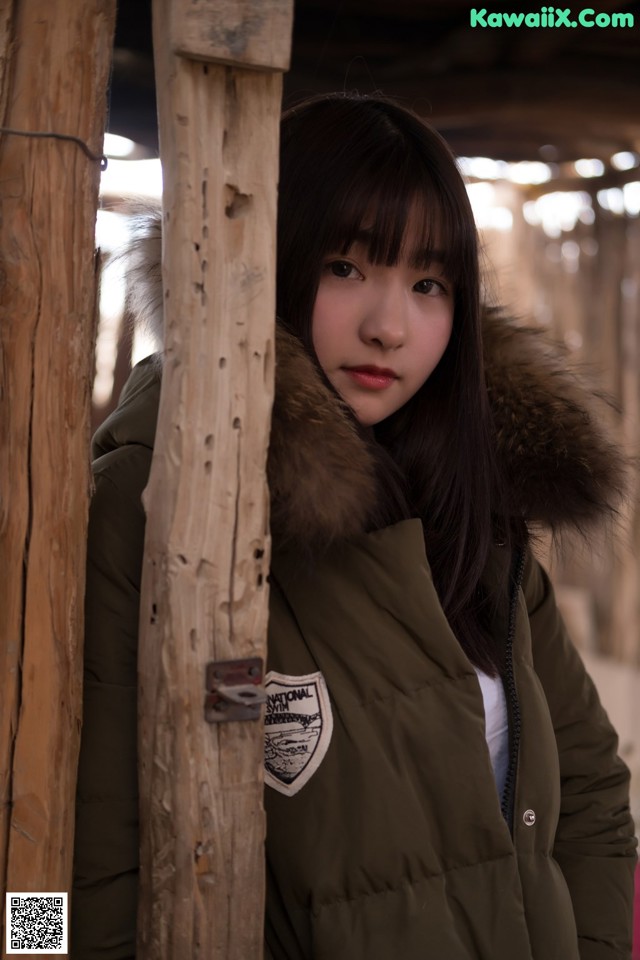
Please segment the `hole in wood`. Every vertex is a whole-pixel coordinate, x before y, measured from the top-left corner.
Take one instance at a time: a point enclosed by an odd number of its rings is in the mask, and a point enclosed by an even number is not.
[[[212,462],[210,461],[206,461],[204,465],[205,473],[206,475],[210,475],[212,470]]]
[[[203,217],[205,220],[208,216],[207,197],[207,180],[204,178],[201,184],[202,200],[202,211]]]
[[[208,434],[205,438],[204,444],[206,449],[212,449],[213,447],[214,439],[214,435],[212,434]]]
[[[225,190],[226,199],[225,208],[225,215],[230,219],[236,219],[247,214],[252,204],[253,199],[252,195],[243,194],[234,185],[226,185]]]
[[[239,417],[235,417],[232,424],[233,429],[239,429],[241,425],[241,421]]]
[[[219,368],[222,369],[226,366],[226,362],[227,362],[225,357],[221,357],[219,360]]]

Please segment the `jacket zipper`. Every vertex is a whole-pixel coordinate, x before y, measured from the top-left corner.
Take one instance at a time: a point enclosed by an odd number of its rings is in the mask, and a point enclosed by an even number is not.
[[[515,638],[518,595],[523,580],[525,561],[525,550],[518,550],[515,555],[513,575],[510,594],[508,631],[505,655],[505,668],[503,680],[508,707],[510,738],[510,756],[501,803],[501,813],[513,833],[513,813],[516,775],[519,751],[521,730],[521,715],[515,679],[513,659],[513,647]]]

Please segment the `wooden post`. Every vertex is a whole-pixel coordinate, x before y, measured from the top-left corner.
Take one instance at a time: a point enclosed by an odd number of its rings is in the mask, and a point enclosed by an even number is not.
[[[94,236],[100,168],[74,141],[0,134],[0,278],[2,289],[0,336],[0,570],[0,886],[3,891],[69,891],[71,882],[74,804],[81,711],[81,658],[86,528],[89,487],[89,412],[93,360],[95,303]],[[0,14],[0,125],[24,131],[76,135],[96,154],[101,155],[115,16],[115,0],[8,0]]]
[[[137,959],[254,960],[262,956],[264,900],[263,720],[208,723],[204,717],[206,664],[255,656],[265,661],[270,551],[266,462],[273,388],[277,163],[282,70],[287,68],[292,14],[290,0],[233,2],[154,0],[154,43],[164,184],[164,286],[166,350],[156,443],[149,484],[144,496],[147,526],[141,601],[139,715],[141,873]]]

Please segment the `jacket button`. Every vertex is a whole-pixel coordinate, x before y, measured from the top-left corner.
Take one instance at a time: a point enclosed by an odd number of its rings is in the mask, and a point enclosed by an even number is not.
[[[536,821],[536,816],[535,811],[531,809],[527,809],[523,815],[523,821],[525,825],[529,826],[533,826]]]

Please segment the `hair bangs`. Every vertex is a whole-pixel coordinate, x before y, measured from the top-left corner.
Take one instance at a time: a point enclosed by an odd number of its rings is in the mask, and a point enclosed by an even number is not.
[[[425,166],[424,158],[401,141],[394,145],[402,149],[387,149],[383,156],[369,156],[350,177],[345,177],[342,190],[333,196],[328,206],[323,254],[338,252],[345,255],[355,242],[363,244],[371,263],[394,266],[403,258],[416,270],[437,263],[454,285],[469,256],[475,256],[475,238],[469,238],[460,228],[460,222],[468,218],[468,211],[460,209],[459,197]]]

